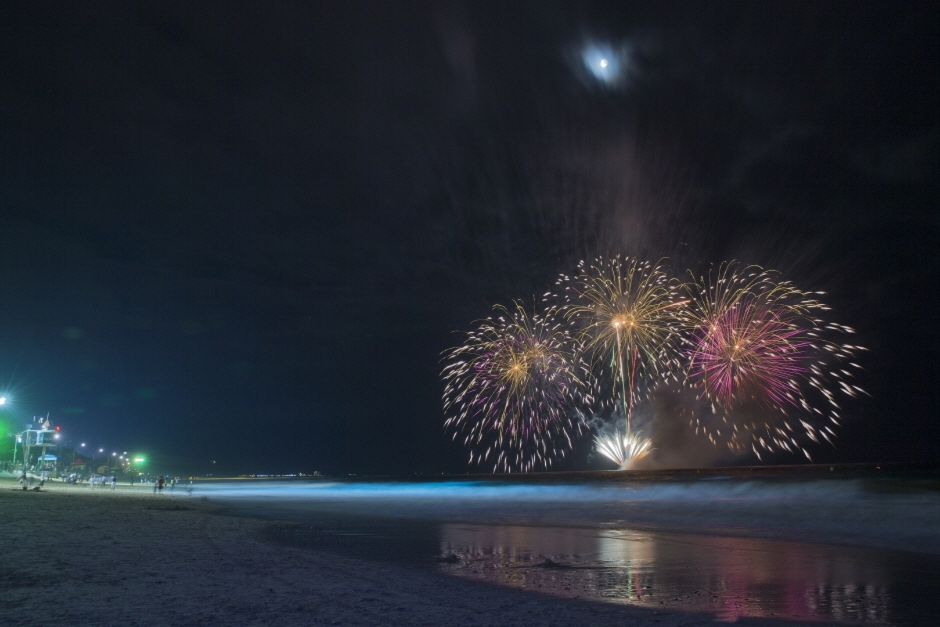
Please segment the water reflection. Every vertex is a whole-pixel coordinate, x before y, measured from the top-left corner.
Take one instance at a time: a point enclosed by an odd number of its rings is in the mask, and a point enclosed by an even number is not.
[[[937,604],[933,598],[939,581],[938,558],[898,552],[745,538],[688,535],[630,530],[461,524],[441,525],[440,554],[459,558],[439,566],[451,574],[564,596],[600,599],[643,606],[707,612],[730,622],[742,617],[773,616],[807,620],[831,620],[873,624],[919,625],[936,616]],[[915,597],[915,605],[903,602],[902,596]]]
[[[278,529],[275,540],[348,553],[364,558],[430,565],[452,574],[552,593],[657,608],[706,612],[724,619],[778,617],[801,620],[896,625],[935,625],[940,612],[940,494],[934,471],[862,481],[857,473],[838,478],[804,477],[801,470],[767,470],[764,479],[755,479],[754,469],[722,469],[722,476],[702,477],[662,475],[579,475],[567,482],[553,476],[555,483],[486,481],[248,484],[202,485],[199,490],[236,511],[302,523]]]

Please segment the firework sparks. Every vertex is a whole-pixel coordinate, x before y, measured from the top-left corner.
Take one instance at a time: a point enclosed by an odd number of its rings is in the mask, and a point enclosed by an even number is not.
[[[580,323],[580,341],[596,366],[608,366],[612,375],[613,403],[620,406],[626,416],[626,434],[631,434],[633,407],[648,393],[644,383],[652,383],[678,370],[677,354],[674,350],[682,308],[688,302],[679,297],[679,286],[657,265],[617,256],[609,259],[599,258],[589,265],[581,262],[577,276],[573,280],[563,277],[558,281],[565,289],[565,318]]]
[[[830,425],[838,426],[841,420],[832,382],[844,393],[854,396],[863,390],[845,381],[852,374],[836,366],[838,362],[851,360],[860,347],[837,343],[828,338],[836,334],[855,332],[851,328],[824,322],[818,315],[828,309],[810,294],[796,289],[790,282],[778,282],[774,274],[756,267],[746,267],[738,271],[734,263],[721,265],[716,275],[688,285],[693,303],[690,309],[693,333],[688,342],[687,380],[710,403],[712,415],[721,416],[721,426],[711,426],[698,417],[691,424],[697,432],[701,429],[716,446],[723,439],[732,450],[751,449],[760,458],[760,451],[785,450],[812,458],[795,436],[801,434],[818,443],[835,435]]]
[[[643,437],[641,433],[623,434],[617,429],[613,435],[596,435],[594,439],[596,450],[616,463],[621,470],[629,469],[635,462],[647,456],[651,449],[652,441]]]
[[[521,304],[516,303],[514,312],[498,305],[500,315],[480,322],[476,330],[468,333],[467,342],[444,353],[450,363],[441,374],[445,381],[444,412],[452,414],[444,425],[454,430],[454,437],[464,433],[464,444],[471,449],[470,463],[491,464],[494,471],[531,470],[548,467],[572,447],[572,438],[580,435],[584,427],[581,415],[575,408],[584,398],[584,386],[578,373],[582,368],[572,349],[571,338],[556,316],[556,309],[550,308],[539,316],[530,316]]]
[[[679,413],[659,418],[685,421],[717,447],[725,444],[732,452],[790,452],[811,458],[807,441],[832,444],[842,420],[837,396],[864,394],[852,381],[851,369],[860,369],[853,357],[864,348],[836,341],[853,329],[824,321],[828,308],[810,294],[758,267],[724,263],[715,272],[684,285],[669,277],[661,266],[619,256],[580,263],[575,277],[561,276],[558,291],[545,293],[545,302],[564,296],[540,315],[531,315],[517,302],[513,311],[497,306],[500,315],[480,322],[463,345],[446,352],[444,407],[449,416],[444,424],[470,448],[470,464],[489,464],[494,471],[546,469],[573,448],[572,439],[585,431],[584,414],[611,420],[625,429],[595,436],[595,449],[625,469],[651,452],[653,442],[633,430],[635,407],[658,388],[682,399]]]
[[[787,310],[779,311],[763,303],[741,302],[709,321],[696,338],[690,356],[689,368],[693,381],[699,381],[709,397],[724,405],[733,405],[736,397],[749,398],[759,403],[764,402],[775,405],[795,402],[791,381],[805,374],[809,360],[811,344],[800,326],[794,323]]]

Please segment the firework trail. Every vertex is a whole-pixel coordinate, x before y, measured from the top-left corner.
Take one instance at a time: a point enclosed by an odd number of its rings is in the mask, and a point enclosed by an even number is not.
[[[626,417],[626,436],[631,434],[633,413],[636,403],[648,394],[648,386],[679,371],[678,352],[675,347],[684,307],[687,301],[680,298],[678,284],[667,276],[661,266],[631,258],[616,256],[608,259],[599,258],[588,264],[582,261],[574,278],[563,276],[557,281],[565,290],[564,316],[579,326],[579,341],[599,374],[607,367],[612,375],[612,402],[618,404]]]
[[[642,437],[642,433],[622,434],[619,430],[615,430],[614,435],[595,435],[594,441],[597,451],[601,453],[616,463],[622,471],[628,469],[636,462],[649,454],[652,444],[651,440]]]
[[[572,340],[553,308],[549,308],[541,315],[530,315],[518,301],[513,312],[501,305],[495,308],[501,315],[481,321],[475,330],[468,333],[466,344],[446,351],[444,359],[450,361],[441,374],[445,382],[444,409],[449,416],[444,426],[454,430],[454,439],[463,432],[465,445],[471,448],[470,463],[491,464],[493,471],[528,471],[547,467],[573,447],[572,438],[583,433],[584,425],[578,404],[592,402],[579,375],[587,370],[576,356]]]
[[[841,419],[833,387],[852,397],[864,391],[849,382],[853,375],[841,365],[859,368],[852,360],[861,347],[838,343],[828,338],[837,334],[854,333],[851,328],[826,322],[818,316],[828,308],[789,282],[778,282],[774,273],[752,266],[739,269],[734,262],[721,265],[715,274],[686,285],[692,303],[687,314],[692,335],[687,339],[687,380],[710,405],[711,413],[721,418],[721,422],[692,414],[690,425],[703,431],[715,445],[722,439],[733,450],[751,449],[760,459],[760,450],[784,450],[811,456],[795,437],[802,433],[818,444],[822,438],[830,442]]]

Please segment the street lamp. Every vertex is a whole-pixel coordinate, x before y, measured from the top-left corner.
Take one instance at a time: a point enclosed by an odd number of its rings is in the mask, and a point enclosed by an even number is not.
[[[71,441],[72,445],[72,464],[74,464],[76,458],[77,452],[77,450],[74,444],[74,441]],[[81,443],[79,446],[83,448],[86,446],[85,443]],[[70,466],[67,471],[71,472],[72,468]]]
[[[75,461],[76,453],[77,452],[75,448],[73,448],[73,462]],[[86,446],[85,443],[80,443],[80,447],[84,448]]]
[[[14,434],[14,442],[13,463],[13,467],[15,472],[16,463],[17,445],[23,443],[23,434],[22,433],[18,434]]]

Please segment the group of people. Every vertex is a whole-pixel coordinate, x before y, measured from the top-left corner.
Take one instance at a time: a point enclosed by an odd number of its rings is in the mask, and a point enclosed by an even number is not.
[[[154,480],[153,493],[161,492],[166,488],[174,491],[179,481],[177,477],[159,476]]]
[[[48,474],[45,470],[38,475],[23,469],[18,480],[23,490],[41,490],[48,478]],[[116,489],[117,481],[117,476],[113,474],[109,475],[102,475],[92,474],[87,478],[91,489],[101,489],[109,487],[112,491]],[[179,478],[167,476],[159,476],[148,480],[153,483],[153,493],[162,493],[164,489],[175,490],[179,482]],[[62,477],[62,482],[77,484],[84,483],[85,477],[76,473]],[[144,483],[148,479],[140,478],[138,482]],[[38,486],[34,487],[34,483],[38,477]],[[130,484],[133,485],[134,480],[130,478]],[[192,488],[192,482],[190,482],[190,493]]]
[[[35,475],[29,473],[24,469],[17,482],[22,486],[22,490],[26,491],[29,489],[39,490],[43,487],[47,478],[47,473],[44,471],[39,474],[39,486],[33,487]]]
[[[89,479],[89,483],[92,489],[105,487],[109,484],[112,491],[115,490],[117,481],[115,475],[107,476],[92,475]]]

